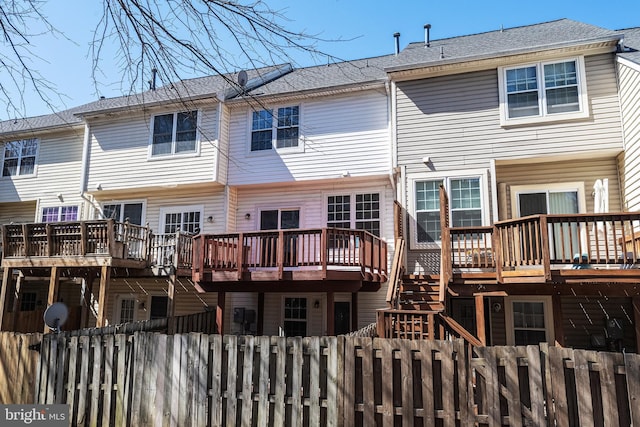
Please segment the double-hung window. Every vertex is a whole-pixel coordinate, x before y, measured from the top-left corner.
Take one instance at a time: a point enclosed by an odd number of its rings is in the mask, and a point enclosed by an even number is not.
[[[151,145],[151,157],[181,154],[197,153],[198,121],[198,111],[190,111],[186,112],[180,112],[153,116],[153,129]]]
[[[54,207],[44,207],[42,211],[42,222],[57,222],[74,221],[78,220],[78,206],[58,206]]]
[[[300,120],[300,106],[288,106],[275,109],[268,109],[252,112],[251,139],[251,151],[259,151],[270,150],[273,148],[280,149],[295,148],[299,146],[299,142],[300,134],[299,130]]]
[[[415,229],[413,233],[413,242],[419,246],[429,246],[441,241],[440,204],[440,186],[444,186],[449,200],[449,209],[450,227],[473,227],[482,225],[484,221],[483,216],[483,207],[487,204],[483,189],[484,176],[444,177],[433,179],[414,179],[413,204]]]
[[[283,327],[285,336],[290,337],[297,336],[301,336],[303,337],[307,335],[307,298],[296,298],[285,297],[284,302],[284,312]]]
[[[543,62],[513,67],[506,67],[499,70],[501,118],[503,125],[532,123],[543,121],[561,120],[584,117],[588,115],[586,100],[586,87],[584,73],[584,61],[582,57],[559,61]]]
[[[39,143],[37,138],[35,138],[8,142],[4,143],[2,176],[22,176],[35,174],[36,158]]]

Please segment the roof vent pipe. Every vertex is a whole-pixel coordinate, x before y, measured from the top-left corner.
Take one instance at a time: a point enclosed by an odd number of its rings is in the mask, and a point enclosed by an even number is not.
[[[158,69],[154,68],[150,71],[152,71],[152,78],[150,82],[150,89],[154,91],[156,90],[156,82],[157,70]]]
[[[426,47],[430,47],[430,32],[431,24],[426,24],[424,25],[425,33],[425,43]]]
[[[393,34],[393,35],[395,39],[395,54],[398,55],[400,51],[400,34],[401,33],[397,32]]]

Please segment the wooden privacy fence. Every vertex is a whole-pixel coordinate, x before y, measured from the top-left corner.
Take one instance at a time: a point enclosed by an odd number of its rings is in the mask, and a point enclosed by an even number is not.
[[[37,376],[37,368],[39,360],[39,356],[38,352],[30,349],[31,346],[39,344],[42,338],[42,334],[22,334],[10,332],[2,332],[0,335],[0,404],[21,403],[34,403],[34,397],[35,383]]]
[[[72,409],[72,425],[259,426],[485,426],[543,426],[640,425],[640,357],[634,354],[604,353],[542,346],[477,348],[471,355],[462,341],[417,341],[354,337],[315,337],[305,338],[220,336],[195,333],[180,335],[137,333],[131,336],[121,335],[67,337],[45,336],[41,351],[42,362],[37,379],[36,398],[39,403],[68,403]]]

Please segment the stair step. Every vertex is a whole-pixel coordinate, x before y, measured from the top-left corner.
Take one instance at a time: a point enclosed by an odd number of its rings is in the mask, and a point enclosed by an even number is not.
[[[412,300],[431,301],[435,301],[439,300],[439,294],[433,293],[401,293],[398,298],[400,301],[405,300]]]
[[[444,311],[444,307],[442,303],[438,302],[433,302],[429,303],[425,302],[401,302],[399,305],[399,309],[402,310],[412,311],[417,310],[425,311],[440,312]]]

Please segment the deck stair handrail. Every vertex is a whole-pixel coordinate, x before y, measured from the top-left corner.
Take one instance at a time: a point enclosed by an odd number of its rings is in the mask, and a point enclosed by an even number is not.
[[[395,242],[394,257],[392,266],[389,278],[386,301],[389,308],[398,308],[398,297],[404,269],[403,262],[406,243],[402,237],[397,237]]]

